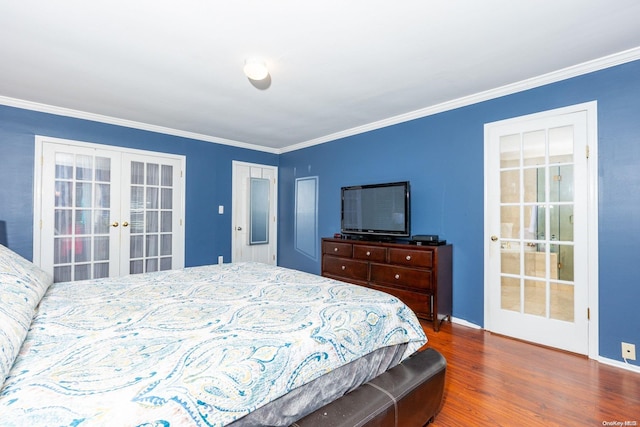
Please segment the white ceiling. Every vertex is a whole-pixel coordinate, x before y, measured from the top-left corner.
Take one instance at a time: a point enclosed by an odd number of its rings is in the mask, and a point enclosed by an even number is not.
[[[640,2],[636,0],[329,0],[311,2],[299,0],[0,0],[0,103],[142,128],[275,152],[282,152],[419,116],[521,82],[614,55],[625,60],[640,59]],[[256,87],[242,74],[244,60],[255,55],[264,58],[270,70],[269,87]]]

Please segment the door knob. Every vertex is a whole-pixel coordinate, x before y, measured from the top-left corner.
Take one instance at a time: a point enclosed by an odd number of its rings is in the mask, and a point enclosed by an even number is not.
[[[123,227],[126,227],[130,224],[126,221],[124,221],[122,224]]]
[[[120,224],[116,221],[115,221],[111,224],[113,227],[116,227]]]
[[[237,231],[241,231],[242,229],[243,228],[239,226],[237,227],[236,228]]]
[[[492,235],[491,238],[492,241],[494,242],[498,240],[498,237],[494,235]]]

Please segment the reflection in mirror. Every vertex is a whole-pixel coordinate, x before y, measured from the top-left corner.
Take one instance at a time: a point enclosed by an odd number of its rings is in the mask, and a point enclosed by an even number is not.
[[[318,213],[318,176],[312,177],[296,178],[295,197],[295,249],[307,256],[311,259],[316,260],[318,255],[317,250],[319,246],[318,241],[317,225]]]
[[[264,178],[250,178],[250,217],[249,224],[250,228],[249,233],[249,245],[266,244],[270,241],[268,235],[269,227],[269,180]]]

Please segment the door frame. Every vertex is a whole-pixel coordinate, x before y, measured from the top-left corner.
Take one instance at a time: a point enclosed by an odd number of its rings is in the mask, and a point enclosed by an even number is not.
[[[237,262],[235,256],[237,247],[236,228],[238,225],[236,221],[236,203],[241,202],[245,204],[244,212],[249,212],[248,204],[249,202],[248,198],[242,201],[237,197],[239,184],[237,177],[238,169],[240,166],[252,168],[270,169],[274,172],[275,181],[270,186],[273,190],[272,196],[270,202],[270,206],[273,210],[273,217],[271,222],[272,226],[269,231],[269,244],[270,250],[273,255],[273,264],[278,265],[278,247],[277,243],[278,233],[278,167],[271,165],[253,163],[234,160],[232,162],[232,198],[233,200],[231,212],[231,262]]]
[[[42,225],[42,170],[44,161],[43,154],[43,143],[50,143],[101,150],[138,155],[151,155],[155,157],[164,157],[180,160],[181,168],[180,174],[182,178],[176,187],[180,189],[181,194],[179,206],[174,209],[179,216],[179,221],[181,228],[181,238],[178,242],[178,249],[180,253],[176,255],[175,259],[180,267],[184,267],[185,257],[185,249],[186,229],[185,224],[186,202],[186,156],[177,154],[152,151],[83,141],[36,135],[35,136],[34,152],[35,150],[34,163],[33,198],[33,264],[40,266],[42,253],[42,235],[41,231]]]
[[[489,150],[490,146],[489,141],[491,130],[495,127],[528,120],[536,120],[557,115],[570,114],[584,111],[587,115],[587,172],[587,180],[583,184],[588,186],[587,195],[587,275],[588,281],[587,288],[588,300],[587,304],[589,312],[588,323],[588,357],[596,360],[599,356],[599,310],[598,293],[599,287],[598,262],[598,161],[597,101],[583,103],[484,124],[484,262],[484,327],[487,331],[492,329],[491,309],[490,257],[491,235],[495,232],[491,228],[488,199],[489,192],[488,171],[490,154]]]

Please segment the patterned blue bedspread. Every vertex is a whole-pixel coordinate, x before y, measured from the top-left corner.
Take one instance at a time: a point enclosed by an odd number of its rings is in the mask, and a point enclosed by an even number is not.
[[[225,425],[323,374],[381,347],[409,342],[404,357],[409,356],[427,341],[415,314],[396,298],[376,291],[293,270],[256,263],[240,263],[209,266],[123,277],[52,285],[43,299],[26,339],[0,394],[0,426],[37,426],[132,425],[136,426]]]

